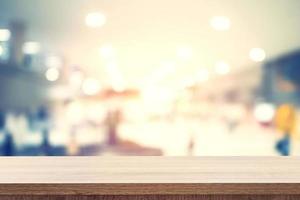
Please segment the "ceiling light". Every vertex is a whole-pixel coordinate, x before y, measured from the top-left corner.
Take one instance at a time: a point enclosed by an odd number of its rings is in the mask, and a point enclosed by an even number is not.
[[[74,87],[80,87],[83,81],[83,77],[84,79],[82,72],[78,71],[73,71],[75,72],[71,72],[69,80],[70,84]]]
[[[38,54],[40,52],[40,48],[41,48],[39,43],[37,42],[26,42],[23,46],[23,50],[24,54],[32,55],[34,54]]]
[[[216,16],[211,19],[210,23],[213,28],[218,31],[224,31],[229,30],[231,26],[231,22],[229,18],[225,16]]]
[[[0,58],[4,53],[4,49],[1,45],[0,48]]]
[[[62,67],[63,63],[61,58],[57,56],[49,56],[48,58],[47,56],[45,63],[47,67],[52,68],[52,67],[54,68],[58,68]]]
[[[274,105],[269,103],[261,103],[257,105],[256,104],[254,111],[254,115],[257,120],[262,123],[267,123],[272,121],[275,115],[276,111],[276,109]]]
[[[11,32],[7,29],[0,29],[0,42],[5,42],[9,40],[11,36]]]
[[[210,77],[209,71],[205,69],[201,69],[197,74],[197,80],[201,82],[204,82],[209,80],[209,75]]]
[[[177,49],[177,56],[182,60],[187,60],[191,59],[192,55],[193,57],[193,52],[191,48],[189,47],[180,47],[178,48]]]
[[[113,45],[105,45],[103,46],[99,49],[99,51],[100,55],[104,58],[111,58],[115,56],[115,52],[113,47],[111,46]]]
[[[230,66],[227,62],[223,61],[218,61],[220,62],[216,63],[215,70],[217,74],[221,75],[225,75],[229,73],[230,71]]]
[[[249,55],[250,59],[254,61],[255,62],[261,62],[265,60],[266,56],[266,54],[264,50],[260,48],[253,48],[252,50],[251,48]]]
[[[95,95],[99,92],[101,88],[100,85],[99,81],[95,79],[91,78],[89,78],[85,80],[84,81],[82,85],[82,89],[83,93],[90,96]]]
[[[93,28],[97,28],[101,27],[106,24],[106,19],[105,15],[99,12],[92,12],[94,13],[89,13],[86,17],[85,22],[87,26]]]
[[[45,77],[46,75],[47,80],[53,82],[58,80],[60,75],[60,73],[58,69],[56,68],[49,68],[46,72]]]

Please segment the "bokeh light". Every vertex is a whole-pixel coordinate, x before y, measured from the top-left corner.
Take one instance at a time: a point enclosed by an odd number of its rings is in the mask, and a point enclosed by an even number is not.
[[[200,82],[204,82],[209,80],[210,76],[210,74],[208,70],[206,69],[200,69],[197,74],[197,80]]]
[[[102,57],[107,59],[112,58],[115,56],[115,51],[112,45],[108,44],[105,44],[107,45],[103,45],[99,50],[99,53]]]
[[[23,50],[24,54],[32,55],[37,54],[40,52],[41,48],[41,47],[40,43],[36,42],[26,42],[23,46]]]
[[[45,74],[45,75],[48,81],[49,81],[53,82],[58,80],[60,76],[60,73],[58,69],[53,67],[48,69],[47,70]]]
[[[254,109],[254,115],[257,120],[262,123],[268,123],[272,121],[275,115],[276,110],[274,105],[269,103],[260,103],[256,105]]]
[[[253,48],[252,50],[251,48],[249,55],[250,59],[254,61],[255,62],[261,62],[265,60],[266,56],[266,54],[264,50],[260,48]]]
[[[4,52],[4,48],[0,45],[0,58],[2,56]]]
[[[29,1],[13,0],[0,0],[0,97],[0,155],[51,155],[55,156],[110,155],[219,156],[273,156],[282,153],[275,147],[283,135],[292,132],[297,137],[291,137],[291,155],[300,155],[300,106],[300,47],[299,11],[300,1],[294,0],[277,3],[271,0],[267,0],[260,4],[251,0],[236,1],[238,0],[176,1],[169,0],[141,2],[137,0],[128,2],[94,0],[90,1],[76,0],[68,1],[45,1],[35,4],[33,0]],[[286,105],[292,109],[286,117],[279,118],[282,105]],[[284,129],[279,129],[277,121],[284,124]],[[29,139],[36,134],[40,140]],[[26,12],[21,12],[20,8],[26,8]],[[286,124],[293,128],[286,129]],[[111,136],[115,141],[111,142]]]
[[[193,51],[191,47],[185,46],[181,47],[178,47],[177,50],[177,56],[182,60],[189,60],[191,59],[193,55]]]
[[[63,66],[63,62],[61,58],[57,56],[50,56],[46,58],[45,65],[49,68],[61,68]]]
[[[231,69],[229,64],[227,62],[223,61],[220,61],[216,63],[215,70],[217,74],[221,75],[225,75],[229,73]]]
[[[0,29],[0,42],[5,42],[9,40],[11,36],[11,32],[7,29]]]
[[[231,26],[231,22],[229,18],[225,16],[216,16],[211,19],[210,23],[213,28],[218,31],[224,31],[229,30]]]
[[[85,21],[86,25],[89,27],[94,28],[98,28],[104,26],[106,22],[106,17],[103,13],[99,12],[94,12],[87,14]]]
[[[99,93],[101,88],[100,82],[96,79],[92,78],[88,78],[85,80],[84,81],[82,85],[82,90],[84,94],[90,96],[95,95]]]
[[[72,72],[71,72],[70,76],[69,81],[72,87],[79,88],[83,82],[84,77],[82,73],[83,72],[78,71],[74,71]]]

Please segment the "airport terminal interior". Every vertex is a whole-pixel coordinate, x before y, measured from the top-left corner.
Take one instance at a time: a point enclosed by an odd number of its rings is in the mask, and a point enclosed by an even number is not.
[[[0,156],[291,156],[300,155],[300,21],[300,0],[70,0],[0,0]]]

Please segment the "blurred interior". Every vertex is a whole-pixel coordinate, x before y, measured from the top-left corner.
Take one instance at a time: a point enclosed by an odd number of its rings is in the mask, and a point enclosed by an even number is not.
[[[300,155],[300,142],[298,113],[300,101],[299,89],[300,83],[300,0],[141,0],[74,0],[70,1],[54,0],[0,0],[0,156],[118,156],[127,155],[150,156],[257,156]]]

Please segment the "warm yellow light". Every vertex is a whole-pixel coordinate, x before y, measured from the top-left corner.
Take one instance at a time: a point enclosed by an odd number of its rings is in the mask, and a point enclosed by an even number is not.
[[[171,101],[174,99],[175,93],[169,88],[160,87],[156,86],[149,86],[143,89],[142,88],[141,94],[144,102],[154,103],[155,102],[162,102]]]
[[[121,82],[117,83],[116,83],[112,85],[113,90],[117,92],[124,92],[126,88],[125,87],[123,83]]]
[[[72,72],[70,75],[70,79],[69,77],[70,84],[74,87],[80,87],[83,81],[83,76],[82,72],[78,71],[74,71],[76,72]]]
[[[40,48],[41,48],[39,43],[37,42],[26,42],[23,46],[23,50],[24,54],[28,54],[31,55],[36,54],[40,52]]]
[[[109,58],[113,58],[115,56],[115,52],[113,47],[111,46],[113,45],[103,45],[99,50],[99,54],[104,58],[108,59]]]
[[[114,90],[118,92],[122,92],[126,89],[125,88],[123,77],[121,71],[120,71],[117,63],[113,61],[110,62],[106,64],[106,70],[109,76],[112,88]]]
[[[220,61],[216,63],[215,70],[217,74],[221,75],[225,75],[229,73],[231,69],[230,70],[230,66],[227,62],[223,61]]]
[[[52,67],[54,68],[58,68],[62,67],[63,63],[61,58],[57,56],[49,56],[48,58],[47,56],[45,63],[47,67],[52,68]]]
[[[89,13],[86,17],[85,22],[88,27],[94,28],[98,28],[104,26],[106,22],[106,16],[103,14],[99,12],[92,12],[94,13]]]
[[[53,82],[58,80],[60,75],[60,73],[58,69],[56,68],[49,68],[46,72],[45,77],[46,75],[47,80]]]
[[[256,104],[254,111],[254,116],[259,122],[263,123],[267,123],[272,121],[275,115],[276,111],[275,106],[273,104],[267,103],[261,103],[257,105]]]
[[[97,79],[89,78],[85,80],[84,81],[82,85],[82,89],[83,93],[90,96],[95,95],[100,92],[101,86],[100,87],[100,83]]]
[[[172,71],[176,69],[176,63],[172,61],[164,61],[166,62],[161,62],[161,69],[166,72],[168,72]]]
[[[197,80],[201,82],[204,82],[209,80],[209,75],[210,77],[209,71],[205,69],[201,69],[197,74]]]
[[[11,36],[11,32],[7,29],[0,29],[0,42],[5,42],[9,40]]]
[[[231,22],[229,18],[225,16],[216,16],[211,19],[210,23],[213,28],[218,31],[224,31],[229,30],[231,26]]]
[[[188,60],[192,58],[193,54],[193,52],[191,48],[189,47],[178,47],[177,50],[177,56],[182,60]]]
[[[175,62],[169,61],[165,61],[160,63],[160,67],[152,73],[147,77],[146,76],[145,81],[144,79],[146,85],[150,84],[154,84],[159,82],[163,80],[164,78],[172,73],[174,73],[175,70],[176,72],[177,67]]]
[[[85,110],[83,105],[79,102],[73,102],[68,105],[66,113],[67,119],[68,119],[70,123],[75,124],[82,122],[82,121],[85,116]]]
[[[113,85],[116,80],[120,80],[121,78],[121,76],[118,65],[116,62],[113,61],[106,64],[106,70],[109,77],[112,83]]]
[[[255,62],[261,62],[265,60],[266,56],[266,54],[264,50],[260,48],[253,48],[252,50],[251,48],[249,55],[250,59],[254,61]]]
[[[184,81],[183,79],[183,87],[185,88],[188,87],[186,88],[191,87],[192,87],[196,85],[196,80],[192,77],[188,78],[187,77]]]

